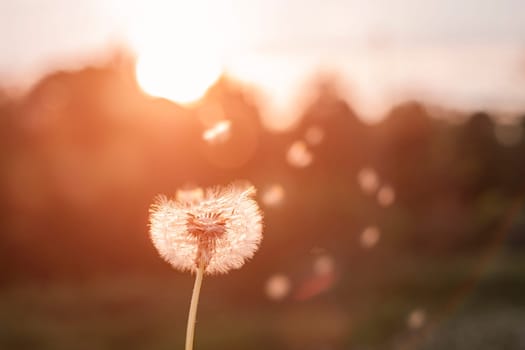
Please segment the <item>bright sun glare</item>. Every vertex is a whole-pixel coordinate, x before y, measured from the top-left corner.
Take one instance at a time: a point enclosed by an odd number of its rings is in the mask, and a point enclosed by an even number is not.
[[[221,73],[222,69],[221,65],[216,61],[210,60],[208,56],[203,56],[199,53],[186,52],[176,56],[165,56],[161,53],[153,54],[146,53],[139,56],[136,68],[137,79],[140,86],[145,92],[151,95],[166,98],[183,104],[193,102],[201,98],[206,91],[217,79]]]
[[[179,103],[191,103],[201,98],[210,86],[216,81],[223,71],[224,38],[227,28],[218,28],[218,23],[214,19],[223,17],[216,13],[211,13],[210,9],[214,4],[210,1],[158,1],[136,1],[129,16],[126,20],[126,31],[137,56],[136,76],[140,87],[148,94],[169,99]]]
[[[257,16],[257,9],[239,2],[212,0],[111,0],[104,4],[111,7],[110,11],[137,57],[136,76],[139,85],[144,92],[153,96],[166,98],[180,104],[191,104],[198,101],[223,73],[241,82],[256,86],[261,92],[258,96],[261,113],[269,126],[278,129],[284,129],[291,126],[302,107],[302,96],[295,96],[300,90],[309,71],[310,64],[297,57],[282,59],[271,53],[259,52],[258,47],[264,47],[268,28],[250,24]]]

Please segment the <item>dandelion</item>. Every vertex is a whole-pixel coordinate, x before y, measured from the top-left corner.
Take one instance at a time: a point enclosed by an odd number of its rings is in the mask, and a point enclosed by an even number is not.
[[[192,349],[196,313],[201,284],[204,274],[221,274],[241,267],[247,259],[251,258],[257,249],[262,239],[262,216],[258,206],[254,199],[255,190],[253,186],[235,183],[223,188],[219,187],[206,189],[201,196],[179,196],[175,201],[164,196],[159,196],[151,207],[150,212],[150,235],[153,242],[160,255],[175,268],[182,271],[194,272],[196,276],[189,313],[186,340],[186,350]]]

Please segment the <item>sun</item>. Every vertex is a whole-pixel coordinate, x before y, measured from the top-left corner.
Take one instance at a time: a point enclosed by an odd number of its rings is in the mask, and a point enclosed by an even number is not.
[[[222,72],[222,67],[220,61],[207,54],[198,52],[187,52],[177,55],[171,55],[164,53],[150,53],[146,52],[138,57],[136,68],[136,75],[139,85],[143,91],[150,95],[169,99],[182,104],[190,104],[196,101],[202,97],[210,86],[218,79]]]
[[[144,92],[150,95],[169,99],[177,103],[188,104],[196,101],[202,97],[208,89],[221,76],[225,64],[224,55],[227,50],[224,44],[228,39],[230,31],[225,23],[227,9],[218,6],[211,0],[178,1],[150,0],[137,0],[133,2],[124,2],[120,8],[126,9],[128,16],[123,19],[126,36],[137,56],[136,73],[137,82]],[[223,23],[218,23],[219,18]]]

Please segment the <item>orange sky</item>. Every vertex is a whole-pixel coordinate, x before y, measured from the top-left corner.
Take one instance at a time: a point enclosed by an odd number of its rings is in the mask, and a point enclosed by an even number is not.
[[[379,119],[391,104],[410,96],[463,109],[484,108],[513,112],[525,108],[525,2],[517,0],[492,1],[480,0],[451,1],[373,0],[366,2],[335,0],[321,2],[310,0],[206,0],[184,1],[138,0],[78,1],[56,0],[20,0],[15,2],[0,2],[0,41],[2,48],[0,59],[0,73],[6,83],[34,80],[51,68],[77,66],[120,40],[126,42],[135,50],[142,65],[139,76],[149,92],[181,100],[194,98],[223,68],[237,78],[258,86],[261,91],[260,104],[269,124],[286,125],[293,121],[301,107],[304,86],[319,71],[332,71],[342,73],[341,92],[369,120]]]

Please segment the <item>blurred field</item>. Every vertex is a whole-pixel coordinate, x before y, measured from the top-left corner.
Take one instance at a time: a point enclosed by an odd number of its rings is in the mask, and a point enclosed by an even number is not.
[[[103,66],[49,74],[26,95],[15,98],[6,94],[0,105],[0,349],[175,349],[183,346],[192,277],[171,270],[158,255],[148,237],[148,208],[157,193],[172,195],[182,186],[226,184],[241,178],[254,183],[265,218],[264,240],[253,260],[237,272],[205,279],[198,316],[195,349],[356,349],[524,349],[525,319],[525,212],[523,205],[525,182],[525,118],[502,122],[496,116],[485,112],[461,113],[412,101],[399,104],[379,124],[366,124],[338,94],[331,81],[323,80],[311,89],[314,97],[297,126],[278,134],[265,127],[250,90],[224,77],[211,87],[199,106],[185,108],[166,100],[150,98],[140,91],[129,66],[116,59]],[[268,280],[276,276],[290,283],[291,289],[284,292],[282,301],[270,300],[266,294]],[[227,132],[215,129],[219,122],[227,122]],[[207,137],[212,129],[222,137]]]
[[[266,301],[264,293],[265,275],[252,278],[259,293],[253,293],[239,301],[222,286],[229,278],[213,277],[205,280],[197,327],[196,347],[200,349],[463,349],[524,349],[525,343],[525,275],[523,269],[525,258],[521,256],[498,255],[480,270],[480,258],[475,256],[424,262],[404,261],[377,268],[388,269],[389,280],[369,280],[367,284],[353,278],[350,266],[338,266],[341,278],[331,289],[309,300],[299,301],[287,298],[279,302]],[[80,283],[33,283],[14,285],[0,292],[0,349],[164,349],[183,348],[186,316],[192,281],[189,276],[174,272],[162,278],[143,275],[91,280]],[[415,308],[425,313],[420,328],[410,329],[408,317]],[[231,278],[243,278],[235,272]]]

